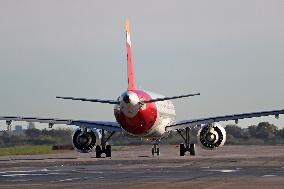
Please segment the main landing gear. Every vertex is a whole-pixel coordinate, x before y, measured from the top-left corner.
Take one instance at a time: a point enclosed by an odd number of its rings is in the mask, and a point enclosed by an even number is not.
[[[180,130],[177,130],[177,131],[184,140],[184,143],[181,143],[180,146],[180,156],[184,156],[186,152],[189,152],[191,156],[194,156],[195,154],[195,144],[191,143],[190,142],[190,137],[189,130],[191,130],[187,127],[185,130],[185,137],[183,134]]]
[[[160,140],[155,140],[155,141],[152,148],[152,155],[155,156],[155,153],[158,157],[160,153],[159,147],[159,143],[158,145],[159,141]]]
[[[107,157],[111,157],[111,145],[107,145],[107,141],[114,135],[115,131],[111,132],[107,137],[104,129],[102,129],[101,132],[102,135],[101,140],[101,145],[97,145],[95,150],[96,152],[96,158],[101,158],[101,156],[104,152],[106,156]]]

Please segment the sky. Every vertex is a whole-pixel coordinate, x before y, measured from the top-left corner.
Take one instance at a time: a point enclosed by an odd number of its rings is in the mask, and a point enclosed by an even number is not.
[[[201,96],[174,101],[178,120],[257,111],[284,109],[284,90],[283,86],[284,76],[284,1],[280,0],[203,0],[199,1],[187,0],[172,1],[168,0],[143,1],[133,0],[107,1],[85,0],[81,1],[65,0],[0,0],[0,116],[30,116],[96,120],[115,120],[112,105],[62,100],[56,99],[55,96],[67,96],[108,99],[115,99],[127,88],[125,33],[124,21],[128,15],[130,22],[131,36],[136,83],[139,88],[169,96],[199,92]],[[277,120],[269,118],[240,120],[239,126],[246,126],[263,121],[269,121],[280,127],[284,127],[284,117]]]

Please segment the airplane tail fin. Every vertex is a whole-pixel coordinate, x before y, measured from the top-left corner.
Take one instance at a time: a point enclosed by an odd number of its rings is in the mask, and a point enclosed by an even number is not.
[[[132,50],[130,37],[130,33],[129,22],[128,18],[126,18],[126,25],[125,23],[126,31],[126,41],[127,57],[127,66],[128,82],[128,90],[135,90],[136,88],[135,84],[133,68],[132,55]]]

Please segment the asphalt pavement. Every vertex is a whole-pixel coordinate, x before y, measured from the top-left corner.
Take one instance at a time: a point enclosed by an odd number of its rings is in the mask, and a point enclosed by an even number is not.
[[[10,156],[0,157],[0,188],[48,188],[52,187],[57,188],[134,188],[207,188],[278,188],[284,189],[284,146],[226,146],[222,149],[214,151],[207,151],[197,147],[197,155],[193,157],[188,155],[184,157],[178,157],[178,147],[170,145],[160,146],[161,154],[159,157],[151,157],[150,152],[151,146],[146,145],[144,146],[131,146],[119,151],[113,151],[113,158],[106,158],[96,159],[94,153],[86,154],[81,154],[77,152],[69,152],[62,154],[23,156]]]

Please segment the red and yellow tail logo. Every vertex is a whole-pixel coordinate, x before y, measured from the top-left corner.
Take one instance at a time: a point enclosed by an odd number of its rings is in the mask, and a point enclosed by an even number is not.
[[[126,18],[126,22],[125,26],[126,30],[126,41],[127,57],[127,61],[128,83],[128,90],[135,90],[136,88],[135,84],[133,68],[132,55],[132,50],[130,36],[130,31],[129,22],[128,18]]]

